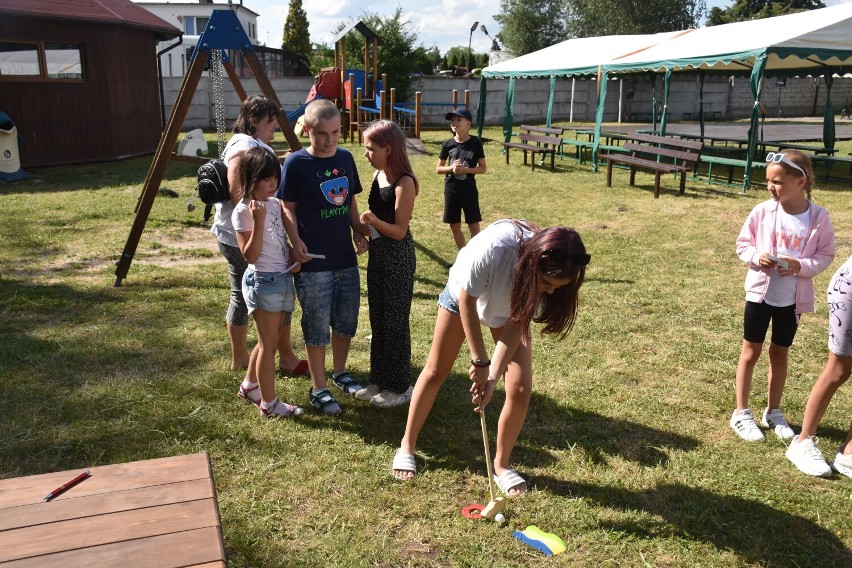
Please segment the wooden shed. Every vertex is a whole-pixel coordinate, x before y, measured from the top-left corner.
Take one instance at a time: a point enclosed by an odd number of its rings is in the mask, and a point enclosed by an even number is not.
[[[25,141],[20,153],[23,167],[110,160],[154,152],[161,136],[160,102],[156,47],[158,41],[180,36],[182,31],[128,0],[0,0],[0,110],[10,116]]]

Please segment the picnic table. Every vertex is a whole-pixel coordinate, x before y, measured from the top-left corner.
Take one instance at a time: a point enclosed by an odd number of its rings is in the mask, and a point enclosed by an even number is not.
[[[226,560],[210,460],[206,453],[185,455],[89,468],[92,476],[48,502],[43,500],[46,494],[80,474],[83,469],[0,480],[0,565],[18,568],[87,567],[156,568],[225,568]]]

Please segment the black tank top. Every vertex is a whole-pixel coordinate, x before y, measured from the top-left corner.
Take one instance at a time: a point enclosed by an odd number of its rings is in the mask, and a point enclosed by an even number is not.
[[[395,189],[402,178],[406,176],[412,177],[408,174],[402,174],[392,183],[382,188],[378,183],[378,171],[373,180],[368,200],[368,204],[369,208],[376,217],[382,221],[391,224],[395,224],[395,208],[396,200]]]

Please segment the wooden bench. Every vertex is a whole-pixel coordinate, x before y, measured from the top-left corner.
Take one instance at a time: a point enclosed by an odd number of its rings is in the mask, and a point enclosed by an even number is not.
[[[503,145],[507,166],[509,163],[509,151],[512,149],[518,149],[523,151],[524,157],[524,166],[527,162],[527,153],[530,152],[530,162],[531,168],[534,172],[536,162],[535,158],[536,154],[540,154],[543,162],[545,156],[550,154],[550,169],[554,171],[555,165],[555,155],[562,141],[560,137],[555,136],[527,133],[522,132],[517,135],[518,142],[504,142]]]
[[[225,568],[226,560],[215,490],[209,458],[206,453],[186,455],[90,468],[91,476],[50,501],[42,501],[46,494],[86,470],[82,469],[0,480],[0,565],[35,566],[42,568],[85,566],[120,566],[124,568],[163,567]]]
[[[814,166],[815,174],[819,177],[816,172],[819,168],[819,164],[824,164],[824,172],[822,177],[824,181],[830,181],[849,182],[852,187],[852,158],[848,158],[839,156],[834,156],[812,155],[810,157]],[[836,164],[849,164],[848,176],[843,177],[836,175],[831,175],[832,171],[832,166]]]
[[[707,165],[707,184],[720,183],[724,185],[738,185],[733,182],[733,173],[735,167],[739,167],[745,170],[747,164],[745,159],[717,156],[706,155],[702,154],[699,162]],[[719,165],[727,167],[727,182],[714,182],[713,173],[713,165]],[[766,168],[766,163],[758,160],[752,162],[752,168]],[[699,178],[697,169],[693,178]]]
[[[685,193],[685,182],[687,172],[691,171],[693,165],[699,158],[703,144],[699,142],[664,136],[645,134],[636,134],[631,136],[632,140],[625,142],[624,149],[631,151],[630,155],[611,153],[603,154],[599,157],[607,161],[607,187],[612,185],[612,169],[614,164],[622,164],[630,168],[630,186],[635,185],[635,176],[637,169],[649,170],[655,174],[654,197],[659,198],[660,175],[667,173],[680,174],[680,194]],[[672,161],[662,161],[667,158]]]

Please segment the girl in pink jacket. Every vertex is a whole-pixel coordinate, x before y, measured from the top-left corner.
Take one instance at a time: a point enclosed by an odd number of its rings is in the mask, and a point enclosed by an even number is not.
[[[745,222],[736,242],[738,257],[749,266],[745,281],[746,298],[743,344],[736,372],[736,407],[730,419],[730,426],[742,438],[748,441],[762,441],[765,437],[756,423],[748,404],[754,368],[760,356],[771,320],[772,334],[769,349],[768,398],[761,420],[761,426],[772,430],[781,440],[790,441],[794,434],[779,408],[787,376],[788,350],[794,339],[801,313],[814,312],[814,278],[831,264],[835,254],[834,231],[828,212],[810,201],[813,176],[812,162],[808,156],[797,150],[768,153],[766,175],[770,199],[754,207]]]

